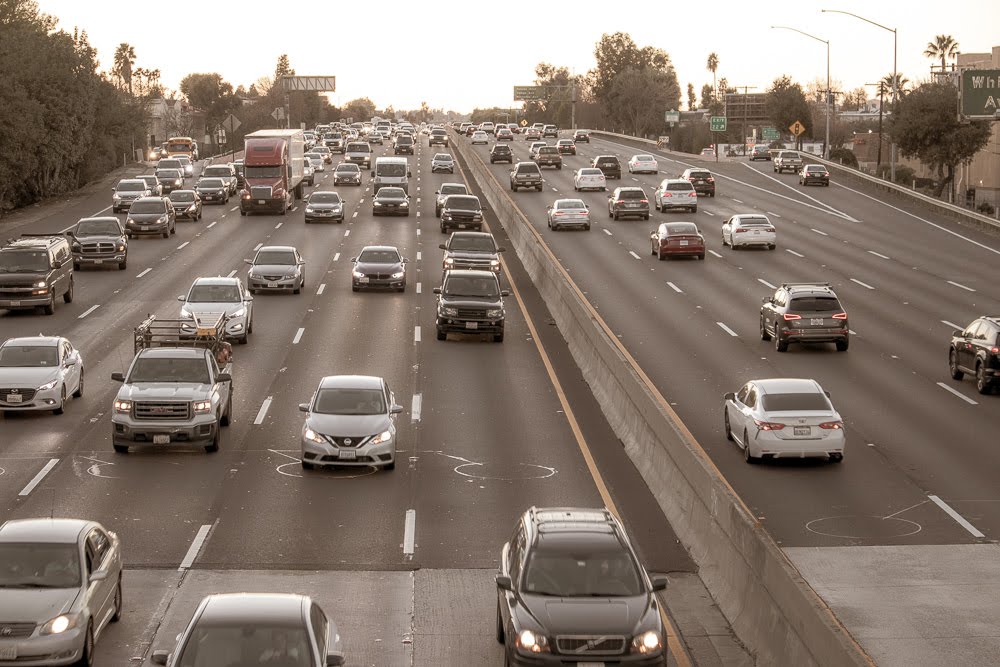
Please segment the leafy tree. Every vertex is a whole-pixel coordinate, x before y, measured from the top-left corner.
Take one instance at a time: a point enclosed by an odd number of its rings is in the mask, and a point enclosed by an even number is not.
[[[578,100],[585,85],[580,77],[572,76],[567,67],[559,67],[543,62],[536,66],[534,84],[548,88],[549,98],[541,101],[524,103],[524,116],[539,122],[551,123],[564,127],[571,126],[572,108],[572,86],[576,84]]]
[[[878,82],[880,94],[887,98],[891,99],[893,88],[893,73],[888,73]],[[896,74],[897,97],[903,96],[907,91],[909,84],[909,79],[901,73]]]
[[[688,83],[687,88],[687,103],[689,111],[694,111],[697,107],[697,97],[695,92],[694,83]]]
[[[351,100],[342,107],[342,117],[346,118],[348,117],[353,118],[358,121],[363,121],[368,120],[375,116],[376,106],[368,97]],[[386,114],[394,118],[394,113],[390,108],[386,110]]]
[[[132,84],[132,73],[136,58],[135,48],[123,41],[116,49],[114,56],[114,64],[112,70],[112,74],[115,79],[119,81],[122,87],[128,90],[129,94],[133,95]]]
[[[889,118],[890,134],[904,156],[916,158],[936,170],[939,180],[935,195],[940,197],[945,187],[953,183],[956,166],[971,159],[988,144],[990,136],[990,123],[986,121],[976,121],[964,124],[959,121],[956,112],[957,89],[949,83],[924,83],[898,101],[897,109]]]
[[[765,112],[770,120],[779,128],[786,128],[790,126],[796,121],[800,121],[806,128],[807,133],[812,134],[812,116],[802,88],[798,83],[795,83],[786,75],[774,80],[771,86],[767,89],[765,99]],[[798,144],[802,144],[800,136]]]
[[[295,70],[290,65],[289,59],[287,54],[281,54],[278,59],[275,70],[274,78],[275,82],[279,81],[283,76],[295,76]]]
[[[211,134],[213,130],[230,111],[238,107],[240,103],[233,92],[232,86],[217,73],[193,73],[184,77],[180,84],[180,89],[194,109],[204,112],[205,121],[204,134]]]
[[[713,104],[715,100],[714,97],[714,89],[708,84],[704,84],[701,90],[701,99],[699,108],[706,109],[710,108]]]
[[[649,68],[625,70],[617,75],[608,96],[611,104],[613,122],[623,126],[636,136],[643,136],[663,129],[664,111],[679,107],[680,92],[676,77],[668,73]]]
[[[940,59],[942,72],[946,67],[946,60],[957,57],[959,44],[951,35],[937,35],[933,41],[928,43],[923,55],[931,59]]]
[[[843,108],[847,109],[856,110],[860,111],[864,109],[867,103],[868,96],[864,87],[860,87],[844,94]]]
[[[716,74],[719,63],[718,55],[714,52],[713,52],[708,55],[706,67],[713,74],[713,94],[717,95]]]

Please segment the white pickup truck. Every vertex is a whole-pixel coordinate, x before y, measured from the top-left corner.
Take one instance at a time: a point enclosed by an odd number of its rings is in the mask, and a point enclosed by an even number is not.
[[[783,150],[779,152],[772,162],[774,173],[782,173],[786,171],[793,173],[797,173],[802,169],[804,162],[800,154],[796,151]]]

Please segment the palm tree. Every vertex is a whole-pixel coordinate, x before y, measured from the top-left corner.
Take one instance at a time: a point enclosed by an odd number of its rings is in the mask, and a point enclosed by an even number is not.
[[[884,91],[884,95],[891,96],[893,89],[893,74],[891,73],[884,76],[878,83],[880,91]],[[906,88],[909,84],[909,79],[900,73],[896,73],[896,90],[897,98],[902,96],[906,93]]]
[[[927,57],[933,59],[940,59],[942,72],[945,71],[947,59],[956,57],[958,53],[958,43],[951,35],[937,35],[934,41],[928,43],[927,47],[923,53]]]
[[[132,95],[132,69],[136,59],[135,48],[123,41],[116,49],[114,56],[114,62],[113,73],[128,89],[130,96]]]
[[[719,56],[714,52],[709,54],[707,61],[707,68],[713,75],[713,93],[717,98],[718,92],[716,84],[716,74],[719,63]]]

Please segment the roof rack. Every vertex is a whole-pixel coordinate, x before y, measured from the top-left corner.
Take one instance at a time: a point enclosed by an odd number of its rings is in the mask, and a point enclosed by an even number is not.
[[[229,317],[226,313],[201,315],[194,313],[191,319],[157,319],[155,315],[150,315],[134,329],[134,350],[135,354],[144,349],[163,347],[197,347],[206,348],[215,353],[225,343],[224,338]],[[189,334],[183,332],[182,326],[189,326],[193,325],[195,330]]]
[[[784,282],[780,284],[782,288],[801,287],[810,287],[830,289],[831,286],[829,282]]]

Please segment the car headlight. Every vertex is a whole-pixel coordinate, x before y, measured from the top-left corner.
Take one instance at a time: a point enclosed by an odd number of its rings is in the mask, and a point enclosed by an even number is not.
[[[406,207],[408,206],[408,202],[405,201],[400,204],[401,207]]]
[[[500,317],[504,314],[502,309],[489,309],[487,312],[487,317],[496,318]]]
[[[530,630],[526,629],[518,633],[517,642],[517,646],[520,650],[531,653],[549,652],[548,639],[544,635],[538,634]]]
[[[451,317],[457,316],[457,309],[453,307],[444,307],[441,309],[441,313],[446,316]]]
[[[56,378],[38,387],[38,391],[42,391],[51,389],[55,387],[59,380],[60,379]]]
[[[377,201],[375,201],[374,204],[374,206],[378,207],[382,206],[382,203]]]
[[[128,400],[120,400],[116,399],[113,404],[113,408],[116,413],[123,413],[125,414],[130,413],[132,406],[132,401]]]
[[[40,634],[45,635],[49,635],[60,634],[72,628],[77,627],[80,621],[80,614],[63,614],[52,619],[45,623],[40,630]]]
[[[118,252],[123,252],[126,250],[126,246],[124,243],[121,243],[117,244],[116,248]]]
[[[651,630],[636,636],[632,642],[632,651],[643,654],[655,653],[662,650],[662,639],[659,632]]]
[[[114,195],[113,193],[113,200],[115,201],[119,201],[121,200],[121,196],[119,194],[115,193]]]
[[[198,401],[192,401],[193,412],[196,414],[206,414],[210,412],[212,408],[212,404],[210,400],[202,400]]]
[[[311,213],[315,212],[315,209],[311,207],[306,207],[305,212],[307,213]]]
[[[135,221],[131,218],[127,218],[126,223],[126,225],[135,224]]]
[[[369,443],[370,444],[375,445],[384,443],[390,441],[392,437],[392,434],[390,430],[386,430],[374,437]]]
[[[182,179],[175,179],[175,185],[180,186],[182,183]]]
[[[445,257],[444,263],[445,267],[450,267],[454,265],[454,259],[450,257],[446,258]]]
[[[158,220],[158,222],[162,223],[166,223],[168,220],[168,216],[166,215],[162,215]]]
[[[196,203],[192,203],[188,208],[188,212],[192,212],[196,210],[197,205]]]
[[[392,274],[392,278],[395,279],[399,279],[404,277],[405,273],[404,271],[399,271]]]
[[[497,268],[501,265],[500,264],[499,260],[491,260],[490,263],[491,268]]]
[[[359,271],[356,270],[352,272],[352,276],[355,278],[360,278],[358,279],[365,277],[365,274]]]
[[[231,317],[237,318],[246,316],[247,312],[246,307],[242,307],[231,313]]]
[[[317,433],[310,428],[307,427],[303,432],[303,438],[312,442],[317,443],[321,443],[325,442],[321,435]]]
[[[47,287],[47,285],[45,281],[39,281],[32,285],[36,288],[42,288]]]

